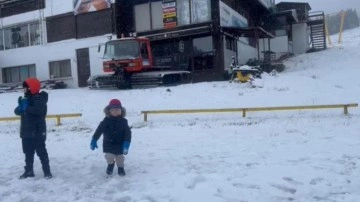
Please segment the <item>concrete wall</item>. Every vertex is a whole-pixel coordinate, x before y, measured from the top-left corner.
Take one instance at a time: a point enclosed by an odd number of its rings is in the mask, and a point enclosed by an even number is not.
[[[270,40],[270,45],[271,51],[275,52],[276,58],[276,59],[280,57],[282,55],[286,53],[301,54],[306,53],[306,52],[309,48],[310,35],[309,32],[308,27],[306,23],[303,23],[299,24],[293,24],[292,27],[293,27],[292,34],[293,41],[289,41],[287,35],[282,35],[285,31],[283,30],[277,30],[277,34],[279,34],[282,36],[278,36],[275,38]],[[265,50],[265,51],[269,50],[268,47],[268,39],[262,40],[263,39],[259,40],[260,52]],[[261,58],[263,57],[261,54]]]
[[[270,50],[276,53],[276,59],[282,55],[282,54],[287,53],[292,51],[292,49],[289,49],[289,44],[288,37],[286,36],[280,36],[273,39],[270,39]],[[263,58],[262,50],[263,51],[267,51],[269,50],[268,39],[263,39],[265,40],[260,39],[262,40],[259,40],[260,52],[260,57]]]
[[[223,39],[224,43],[223,47],[224,61],[223,68],[225,71],[229,71],[230,69],[230,65],[232,61],[232,56],[236,57],[236,52],[228,49],[226,47],[225,36]]]
[[[89,52],[90,64],[91,75],[95,75],[102,74],[102,52],[98,52],[98,44],[106,42],[108,39],[105,37],[93,37],[95,38],[90,38],[78,40],[69,40],[47,44],[45,45],[21,48],[16,49],[12,49],[0,52],[0,68],[7,67],[11,67],[24,65],[31,64],[35,64],[36,68],[36,76],[41,80],[45,80],[50,79],[49,66],[49,61],[55,61],[67,59],[71,59],[71,67],[72,77],[65,80],[69,87],[73,88],[78,87],[77,62],[76,57],[76,49],[83,48],[89,48]],[[2,77],[0,77],[1,81],[2,84]]]
[[[293,27],[293,48],[294,54],[302,54],[306,52],[309,48],[310,37],[308,27],[306,23],[302,23],[300,24],[294,24]]]
[[[270,40],[270,50],[274,52],[287,52],[288,50],[288,37],[286,36],[282,36],[271,39]],[[264,40],[261,39],[259,40],[260,52],[266,50],[264,51],[268,51],[269,50],[268,39],[264,39]]]
[[[257,58],[257,49],[254,47],[250,46],[246,43],[239,41],[238,44],[238,64],[241,65],[246,64],[246,62],[250,59]]]

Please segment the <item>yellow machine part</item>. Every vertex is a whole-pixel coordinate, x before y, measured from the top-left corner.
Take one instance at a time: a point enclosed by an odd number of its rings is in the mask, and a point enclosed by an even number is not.
[[[251,76],[250,78],[251,73],[249,72],[243,72],[240,71],[236,72],[237,79],[241,82],[246,82],[250,81]]]

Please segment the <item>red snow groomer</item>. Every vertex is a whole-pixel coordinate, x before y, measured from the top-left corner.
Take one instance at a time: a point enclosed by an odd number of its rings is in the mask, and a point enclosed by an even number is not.
[[[137,87],[151,87],[165,85],[172,85],[186,83],[190,82],[191,78],[191,75],[189,71],[181,70],[173,70],[173,67],[163,66],[154,66],[154,60],[149,39],[144,37],[130,37],[107,41],[105,44],[104,59],[107,60],[103,62],[103,71],[108,74],[92,76],[88,79],[88,84],[90,88],[96,88],[115,87],[122,89]]]

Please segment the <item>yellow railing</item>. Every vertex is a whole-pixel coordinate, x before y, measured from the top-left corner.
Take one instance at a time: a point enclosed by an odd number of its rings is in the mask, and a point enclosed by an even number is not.
[[[246,112],[265,111],[291,110],[317,109],[343,108],[344,112],[344,114],[348,114],[348,108],[351,107],[358,107],[358,103],[353,103],[349,104],[340,104],[322,105],[318,105],[296,106],[290,106],[270,107],[266,107],[244,108],[234,108],[212,109],[192,109],[170,110],[153,110],[141,111],[142,114],[144,114],[144,122],[148,121],[148,115],[151,114],[169,114],[190,113],[209,113],[230,112],[242,112],[242,116],[246,118]]]
[[[48,119],[52,119],[52,118],[56,119],[56,124],[57,126],[61,125],[61,118],[70,118],[79,117],[83,115],[80,113],[74,113],[72,114],[61,114],[47,115],[46,118]],[[5,117],[1,118],[0,116],[0,121],[11,121],[20,120],[20,116],[16,116],[18,117]]]

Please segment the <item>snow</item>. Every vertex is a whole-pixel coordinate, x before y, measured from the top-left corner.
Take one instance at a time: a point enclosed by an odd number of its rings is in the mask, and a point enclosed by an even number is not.
[[[18,201],[35,202],[52,201],[57,202],[70,201],[93,202],[111,201],[148,202],[177,202],[200,201],[223,202],[280,202],[284,201],[309,202],[353,202],[360,201],[360,156],[359,152],[360,142],[360,108],[349,108],[349,115],[344,115],[342,109],[334,109],[268,112],[251,112],[244,118],[238,113],[173,114],[157,115],[149,115],[147,125],[143,121],[141,110],[224,108],[359,103],[360,85],[359,81],[360,69],[360,29],[354,29],[343,33],[343,44],[331,47],[325,51],[297,56],[286,61],[286,70],[274,76],[263,75],[263,88],[252,88],[248,83],[210,82],[146,89],[122,90],[101,90],[77,89],[49,90],[49,114],[66,113],[82,113],[83,117],[63,119],[61,126],[55,126],[55,120],[48,120],[48,135],[47,146],[54,178],[50,180],[44,179],[39,159],[35,160],[35,178],[21,180],[17,179],[23,173],[24,157],[21,147],[18,121],[0,122],[1,161],[0,168],[0,202],[14,202]],[[127,117],[131,125],[144,127],[133,128],[133,138],[129,153],[126,157],[125,168],[127,175],[122,177],[115,175],[109,178],[105,175],[106,164],[99,139],[99,149],[91,151],[89,147],[92,134],[103,117],[102,108],[113,98],[119,98],[127,109]],[[0,94],[0,117],[13,116],[13,110],[20,92]],[[334,41],[338,36],[332,36]]]
[[[243,65],[237,68],[234,68],[234,70],[252,70],[253,68],[247,65]]]

